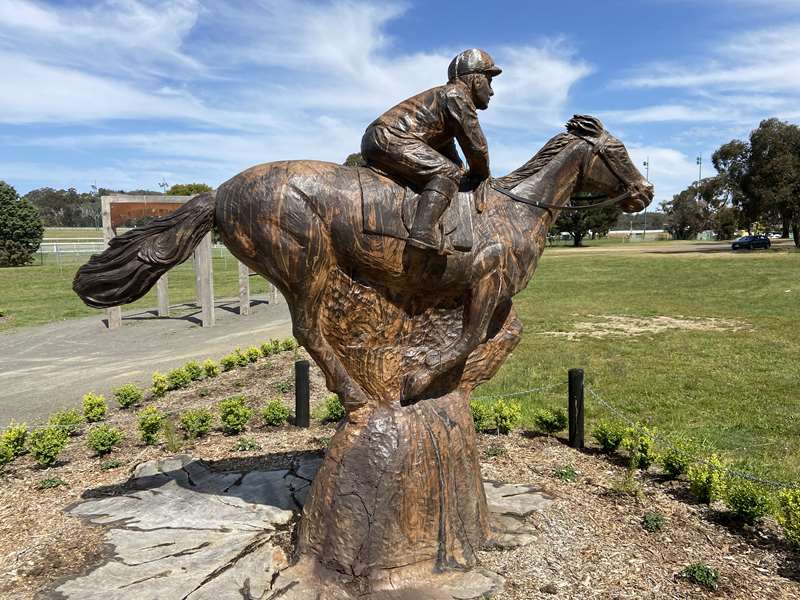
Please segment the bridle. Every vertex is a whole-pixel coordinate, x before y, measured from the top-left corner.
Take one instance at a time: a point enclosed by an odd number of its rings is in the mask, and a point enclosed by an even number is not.
[[[553,209],[572,211],[580,211],[594,209],[618,203],[629,197],[632,193],[628,190],[614,197],[610,197],[606,194],[595,195],[581,198],[591,200],[605,199],[600,202],[586,205],[572,206],[560,206],[529,199],[516,194],[510,190],[503,188],[496,184],[495,180],[491,180],[489,185],[495,190],[517,202],[543,209],[549,212]],[[599,156],[613,175],[625,186],[625,180],[621,177],[606,154],[606,148],[610,135],[604,131],[597,139],[571,134],[592,146],[592,152],[586,158],[581,172],[585,173],[592,158]],[[570,201],[574,200],[573,196]]]

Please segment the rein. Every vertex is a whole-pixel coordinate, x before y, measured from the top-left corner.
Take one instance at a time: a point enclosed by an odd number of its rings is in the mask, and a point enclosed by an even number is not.
[[[590,197],[589,199],[597,199],[605,197],[605,200],[592,204],[580,206],[560,206],[529,199],[520,196],[507,189],[499,187],[493,179],[490,183],[491,188],[501,193],[515,201],[549,211],[555,209],[570,211],[579,211],[592,209],[606,206],[617,203],[625,199],[631,195],[628,190],[615,197],[597,196]]]

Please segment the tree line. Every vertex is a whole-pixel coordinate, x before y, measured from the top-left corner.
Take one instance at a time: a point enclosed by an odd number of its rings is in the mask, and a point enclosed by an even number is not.
[[[667,218],[666,227],[676,239],[693,239],[700,231],[711,230],[720,239],[730,239],[741,229],[753,232],[779,231],[785,239],[791,231],[796,246],[800,248],[800,127],[774,118],[762,121],[751,133],[748,140],[735,139],[719,147],[711,156],[717,175],[697,181],[661,205]]]

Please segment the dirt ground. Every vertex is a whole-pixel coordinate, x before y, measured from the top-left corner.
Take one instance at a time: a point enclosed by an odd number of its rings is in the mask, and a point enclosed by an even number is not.
[[[199,310],[193,307],[173,307],[174,318],[159,318],[149,311],[124,313],[122,327],[110,331],[105,325],[102,312],[98,310],[98,316],[58,322],[0,333],[0,427],[4,427],[12,420],[34,424],[45,421],[51,412],[77,405],[84,393],[93,392],[112,397],[112,389],[129,382],[148,388],[153,371],[167,372],[191,360],[218,359],[238,346],[259,345],[271,338],[281,338],[291,335],[291,320],[285,300],[270,305],[265,298],[254,298],[249,316],[238,315],[238,301],[216,303],[216,327],[204,328],[199,324]]]
[[[625,472],[622,463],[595,450],[575,451],[560,439],[519,431],[511,436],[479,435],[484,479],[535,485],[556,499],[543,513],[533,513],[528,520],[538,539],[529,546],[508,550],[488,550],[478,553],[482,565],[505,576],[506,589],[496,600],[552,598],[648,599],[703,598],[771,599],[800,597],[800,556],[784,544],[774,522],[768,520],[750,528],[731,523],[719,506],[698,505],[689,498],[685,482],[665,480],[655,469],[637,478],[638,496],[625,493],[621,484]],[[57,466],[42,471],[26,455],[15,460],[0,476],[0,598],[32,599],[61,579],[85,572],[104,561],[103,529],[66,514],[63,509],[84,498],[123,493],[136,464],[171,454],[165,443],[147,447],[138,442],[133,411],[116,410],[107,420],[125,433],[125,442],[108,457],[97,457],[85,446],[85,435],[73,438]],[[311,428],[266,427],[255,417],[244,434],[230,437],[216,432],[170,451],[191,454],[215,470],[234,471],[287,467],[297,455],[322,454],[336,427],[313,420]],[[295,353],[289,351],[219,375],[153,401],[160,408],[176,415],[188,407],[213,406],[218,400],[232,394],[243,394],[254,409],[275,396],[291,406],[293,392],[285,384],[290,380]],[[720,571],[719,589],[712,591],[699,587],[679,575],[688,564],[702,562]],[[312,407],[317,407],[327,395],[321,373],[312,366]],[[641,525],[644,515],[657,510],[667,521],[661,532],[647,533]],[[261,448],[243,452],[233,451],[234,444],[243,437],[255,442]],[[562,480],[556,473],[569,465],[577,474],[573,481]],[[44,479],[61,479],[65,484],[47,489],[39,489]],[[120,465],[103,469],[109,458],[118,459]]]

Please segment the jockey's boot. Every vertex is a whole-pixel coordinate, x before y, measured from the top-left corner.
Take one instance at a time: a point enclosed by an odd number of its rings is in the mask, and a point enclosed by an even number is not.
[[[407,241],[411,245],[418,248],[433,250],[443,253],[443,242],[438,226],[440,218],[449,205],[451,199],[457,190],[458,186],[457,182],[444,177],[434,177],[426,186],[419,199],[416,210],[412,227]]]

